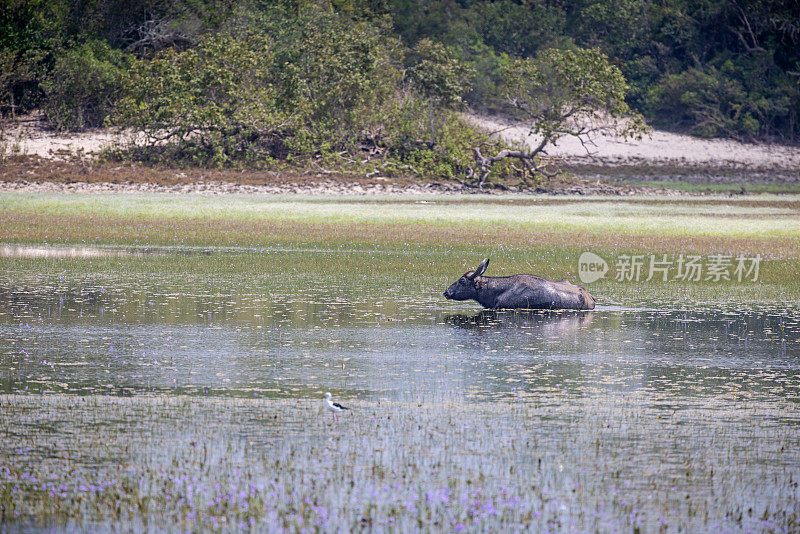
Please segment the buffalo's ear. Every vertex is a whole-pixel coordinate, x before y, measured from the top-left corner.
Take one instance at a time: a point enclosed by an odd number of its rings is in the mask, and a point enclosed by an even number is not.
[[[489,258],[486,258],[478,267],[475,271],[473,275],[472,274],[471,279],[473,279],[479,276],[482,276],[488,267],[489,262]]]

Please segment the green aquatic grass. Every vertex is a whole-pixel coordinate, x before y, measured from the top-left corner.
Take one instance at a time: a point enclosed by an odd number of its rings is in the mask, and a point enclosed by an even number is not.
[[[685,202],[667,198],[642,201],[589,198],[555,202],[541,197],[487,197],[478,201],[470,196],[464,200],[432,195],[374,199],[359,197],[337,197],[313,199],[301,196],[129,194],[1,194],[2,215],[35,215],[40,218],[89,216],[98,221],[159,221],[163,220],[322,224],[337,225],[391,225],[474,228],[480,230],[499,226],[530,231],[608,233],[639,235],[680,235],[759,238],[770,237],[783,238],[800,236],[800,214],[795,198],[754,199],[747,202],[727,202],[723,199]],[[97,228],[98,235],[102,236],[103,228]],[[24,240],[24,234],[14,240]]]
[[[192,280],[205,284],[212,279],[220,290],[235,293],[248,286],[263,287],[275,284],[301,289],[310,284],[335,283],[338,291],[351,286],[378,293],[387,287],[405,287],[412,293],[423,287],[435,292],[424,296],[442,301],[441,292],[462,274],[473,268],[485,257],[491,258],[488,276],[505,276],[517,273],[535,274],[551,280],[566,278],[579,285],[578,258],[585,248],[543,246],[523,248],[496,245],[477,248],[471,245],[417,245],[380,245],[326,246],[286,245],[254,248],[228,247],[206,248],[178,247],[141,249],[121,247],[98,247],[89,249],[108,256],[82,258],[60,257],[40,258],[0,257],[0,280],[11,286],[38,286],[56,284],[65,279],[95,286],[114,286],[121,277],[139,280],[142,288]],[[601,305],[622,305],[661,302],[668,306],[684,303],[688,306],[698,302],[733,303],[768,303],[793,302],[800,297],[800,259],[764,259],[761,263],[757,280],[688,281],[655,279],[648,281],[646,265],[640,280],[618,281],[610,277],[585,285]],[[591,249],[611,261],[626,251],[609,248]]]
[[[800,525],[799,493],[795,478],[800,446],[795,406],[785,402],[758,402],[734,393],[677,404],[669,394],[623,394],[600,390],[582,398],[552,394],[544,404],[531,399],[481,404],[466,402],[370,402],[347,399],[353,410],[334,423],[322,412],[321,395],[287,400],[140,397],[0,396],[0,503],[4,523],[38,528],[124,529],[303,531],[401,530],[540,531],[793,531]],[[680,463],[658,461],[665,453]]]
[[[740,194],[743,188],[749,193],[787,194],[796,195],[800,192],[800,183],[754,183],[750,182],[736,183],[725,183],[693,182],[677,180],[634,180],[632,181],[625,181],[626,184],[665,189],[670,189],[695,193],[705,193],[709,192],[718,194],[725,193]]]
[[[794,381],[796,306],[800,300],[797,198],[761,201],[634,199],[447,198],[439,196],[391,198],[217,197],[169,195],[1,195],[2,242],[103,244],[82,252],[48,245],[26,258],[24,248],[0,258],[0,283],[5,299],[1,385],[14,392],[22,379],[44,395],[0,395],[0,522],[22,529],[332,531],[358,530],[581,531],[792,531],[798,529],[798,417]],[[672,316],[644,314],[641,321],[665,321],[652,336],[634,333],[639,316],[600,310],[578,331],[580,320],[503,322],[470,330],[478,304],[445,302],[442,290],[487,255],[492,259],[489,276],[523,272],[577,281],[577,257],[587,249],[609,259],[626,252],[760,253],[764,258],[758,283],[599,281],[587,286],[602,306],[694,310],[691,321],[762,308],[776,320],[732,323],[743,346],[729,339],[726,327],[692,330]],[[393,327],[403,336],[443,337],[437,349],[403,365],[406,352],[394,354]],[[400,403],[379,400],[402,376],[464,379],[446,393],[407,382]],[[337,426],[322,419],[320,386],[333,383],[336,398],[356,408]],[[691,348],[665,360],[659,348],[662,338]],[[91,391],[125,394],[155,390],[174,393],[164,396],[104,397]],[[181,373],[184,362],[210,350],[220,352]],[[532,359],[503,360],[520,347],[529,347]],[[748,342],[767,363],[746,361]],[[111,350],[136,341],[119,360]],[[479,368],[496,392],[468,371]],[[575,348],[579,335],[588,336],[587,350]],[[97,363],[84,381],[80,365]],[[464,357],[465,344],[483,358]],[[59,391],[82,392],[82,397],[52,394]],[[698,341],[707,353],[695,354]]]

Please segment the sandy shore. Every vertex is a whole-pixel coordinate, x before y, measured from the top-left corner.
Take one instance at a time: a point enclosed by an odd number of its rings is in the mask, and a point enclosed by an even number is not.
[[[574,138],[564,138],[548,150],[549,155],[564,158],[569,164],[616,165],[687,166],[696,166],[766,171],[767,170],[800,172],[800,147],[774,144],[751,144],[722,139],[704,139],[656,130],[640,140],[626,140],[619,137],[599,137],[587,148]],[[509,141],[523,143],[532,146],[538,143],[539,139],[524,128],[510,125],[498,118],[474,117],[469,118],[483,128]]]
[[[570,164],[596,164],[619,165],[645,164],[665,166],[693,165],[764,170],[800,171],[800,147],[774,144],[751,144],[722,139],[706,139],[655,130],[640,140],[627,140],[617,137],[599,137],[587,148],[574,138],[564,138],[548,150],[549,155],[563,158]],[[95,153],[124,140],[109,129],[97,129],[81,133],[61,134],[46,129],[41,121],[31,117],[1,132],[3,139],[1,147],[8,154],[30,155],[51,159],[65,159],[76,156],[91,158]],[[538,141],[525,128],[511,125],[496,117],[467,116],[478,125],[510,141],[533,145]]]
[[[0,152],[6,155],[21,155],[36,156],[49,159],[65,160],[77,156],[91,159],[100,151],[111,146],[120,141],[120,137],[110,129],[94,129],[79,133],[59,133],[45,128],[41,120],[35,117],[30,117],[22,120],[18,123],[0,131]]]

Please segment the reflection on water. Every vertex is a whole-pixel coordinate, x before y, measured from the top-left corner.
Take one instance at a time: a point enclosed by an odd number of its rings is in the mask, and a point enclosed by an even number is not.
[[[744,310],[713,308],[690,310],[600,307],[593,312],[480,311],[473,305],[448,303],[439,296],[442,279],[408,279],[401,284],[384,276],[305,273],[289,260],[271,272],[232,277],[194,271],[190,274],[116,271],[95,276],[65,272],[38,276],[35,261],[22,277],[0,279],[0,392],[132,393],[156,392],[245,396],[301,396],[331,389],[366,398],[430,399],[519,397],[557,390],[579,396],[598,390],[673,392],[690,397],[723,393],[796,399],[800,390],[800,312],[795,306]]]
[[[13,258],[95,258],[121,256],[142,256],[155,253],[153,250],[145,249],[113,248],[104,248],[85,246],[39,246],[17,245],[4,245],[0,247],[0,257]]]
[[[505,328],[534,328],[544,330],[551,330],[557,333],[565,334],[574,331],[584,325],[590,325],[596,313],[592,311],[550,310],[497,310],[485,309],[474,314],[457,313],[445,317],[446,322],[466,329],[498,332]]]

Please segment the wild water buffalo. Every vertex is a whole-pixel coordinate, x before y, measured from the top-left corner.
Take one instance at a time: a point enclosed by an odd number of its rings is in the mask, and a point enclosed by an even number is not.
[[[590,310],[595,308],[595,300],[583,287],[575,285],[565,280],[554,282],[532,275],[516,275],[504,277],[482,277],[488,266],[489,261],[487,257],[474,271],[467,272],[444,292],[445,298],[459,301],[473,299],[477,301],[485,308],[566,309]]]

